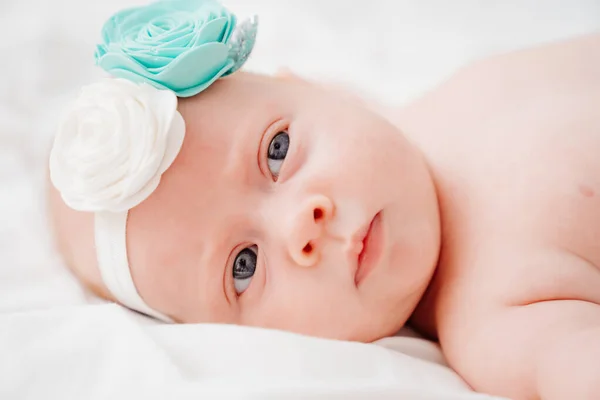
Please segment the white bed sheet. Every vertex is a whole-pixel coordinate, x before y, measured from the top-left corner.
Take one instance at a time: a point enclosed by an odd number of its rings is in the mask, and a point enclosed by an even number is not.
[[[269,398],[490,399],[471,393],[458,377],[445,367],[437,346],[411,336],[386,339],[378,346],[320,340],[279,332],[219,325],[161,326],[117,307],[98,301],[81,289],[61,265],[46,231],[43,187],[45,159],[57,114],[79,86],[102,75],[92,65],[93,50],[102,22],[117,8],[146,2],[141,0],[0,0],[0,239],[0,399],[41,398],[137,398]],[[466,62],[490,54],[600,30],[600,2],[596,0],[521,0],[499,1],[457,0],[370,0],[364,3],[339,0],[232,0],[226,3],[242,13],[258,12],[262,23],[258,45],[247,68],[269,73],[284,65],[307,77],[348,82],[379,100],[402,105],[440,81]]]

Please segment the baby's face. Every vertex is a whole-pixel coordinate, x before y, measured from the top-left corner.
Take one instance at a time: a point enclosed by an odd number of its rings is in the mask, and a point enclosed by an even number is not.
[[[129,213],[127,245],[132,275],[141,296],[152,307],[182,322],[220,322],[281,329],[323,337],[368,341],[393,333],[403,325],[427,286],[436,263],[439,247],[439,218],[434,186],[422,158],[397,129],[375,114],[320,87],[295,80],[240,74],[220,81],[198,97],[180,101],[180,111],[187,123],[186,139],[180,154],[153,195]]]

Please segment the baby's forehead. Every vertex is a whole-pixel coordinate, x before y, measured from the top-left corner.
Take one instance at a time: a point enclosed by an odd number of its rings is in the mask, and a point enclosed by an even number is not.
[[[277,79],[248,73],[241,73],[217,82],[200,95],[180,101],[180,111],[186,123],[186,134],[179,154],[170,168],[165,173],[157,189],[139,208],[151,208],[159,211],[149,213],[149,219],[154,220],[157,213],[167,212],[178,215],[184,211],[194,215],[205,214],[206,209],[227,208],[227,201],[231,193],[251,181],[260,172],[257,159],[260,152],[261,141],[271,125],[285,117],[283,110],[287,107],[284,101],[276,101],[279,95],[272,92],[265,94],[265,84],[273,88],[279,86]],[[194,219],[182,215],[181,222],[189,222]],[[165,215],[166,219],[174,219]],[[210,214],[203,217],[210,218]]]
[[[268,86],[274,88],[279,86],[277,79],[248,73],[241,73],[217,82],[200,95],[180,101],[180,111],[186,123],[186,135],[180,153],[170,168],[165,173],[156,191],[144,202],[131,212],[130,223],[142,225],[151,232],[168,220],[172,225],[159,227],[163,234],[168,231],[175,237],[199,230],[217,213],[207,211],[228,208],[228,199],[235,200],[233,192],[257,177],[251,174],[261,174],[256,164],[260,145],[267,128],[281,117],[282,102],[272,102],[273,92],[265,94],[264,90],[257,90]],[[193,248],[201,247],[203,235],[197,234],[192,241],[187,239],[172,243],[174,252],[183,244],[194,242]]]
[[[288,87],[288,83],[278,78],[248,73],[241,73],[218,81],[201,94],[187,99],[180,99],[179,110],[186,123],[186,144],[197,152],[216,151],[215,146],[228,147],[232,142],[237,143],[246,135],[260,132],[277,119],[287,117],[294,112],[293,108],[295,95],[292,87]]]
[[[222,214],[213,211],[230,209],[229,200],[235,202],[234,192],[258,177],[257,158],[260,151],[261,140],[269,126],[286,116],[292,105],[287,102],[288,82],[282,79],[249,73],[239,73],[218,81],[201,94],[187,99],[180,99],[179,110],[186,122],[186,133],[181,151],[170,168],[165,173],[156,191],[144,202],[130,213],[130,222],[137,227],[130,232],[133,239],[135,231],[148,232],[162,232],[158,236],[142,234],[146,241],[142,248],[152,248],[147,242],[152,242],[156,245],[155,250],[165,249],[165,258],[170,258],[174,254],[184,255],[184,247],[193,254],[197,254],[197,249],[203,247],[203,229],[213,216]],[[183,238],[167,244],[163,242],[165,236]]]
[[[273,110],[273,105],[278,104],[274,99],[280,90],[278,82],[275,78],[247,73],[240,73],[216,82],[210,87],[199,95],[179,101],[179,111],[185,120],[188,133],[207,135],[220,128],[229,129],[231,125],[243,127],[247,123],[255,117]]]
[[[205,107],[227,109],[234,108],[241,104],[253,104],[257,101],[263,101],[270,98],[284,88],[288,82],[276,77],[245,72],[241,72],[220,80],[216,82],[200,94],[186,99],[180,99],[180,102],[186,104],[201,105]]]

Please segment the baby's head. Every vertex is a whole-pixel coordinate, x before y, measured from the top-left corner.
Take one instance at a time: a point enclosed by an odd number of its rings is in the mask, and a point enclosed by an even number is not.
[[[397,129],[364,107],[320,86],[294,79],[238,73],[221,80],[201,94],[179,102],[179,110],[186,124],[185,141],[176,159],[163,176],[158,187],[145,201],[130,210],[127,224],[126,250],[131,274],[138,293],[150,307],[181,323],[216,322],[275,328],[323,337],[368,341],[393,333],[406,321],[427,286],[435,266],[439,248],[439,217],[434,186],[422,157]],[[60,246],[77,276],[110,299],[111,294],[104,284],[96,260],[93,214],[73,211],[53,191],[52,204]]]
[[[273,77],[236,72],[248,58],[256,36],[257,19],[253,18],[240,22],[216,0],[198,0],[182,2],[164,1],[118,13],[105,24],[96,59],[98,65],[118,78],[87,86],[62,121],[49,162],[53,186],[50,200],[57,240],[66,261],[79,279],[101,296],[160,319],[185,323],[204,322],[229,323],[280,329],[329,338],[370,341],[397,331],[405,322],[422,295],[435,269],[440,243],[438,206],[434,186],[423,158],[395,127],[362,105],[324,87],[288,77]]]

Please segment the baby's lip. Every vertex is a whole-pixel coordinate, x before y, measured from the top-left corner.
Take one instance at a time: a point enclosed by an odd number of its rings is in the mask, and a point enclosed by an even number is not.
[[[372,219],[368,223],[364,224],[351,238],[349,248],[349,252],[352,258],[355,259],[361,254],[364,248],[364,240],[368,233],[369,229],[371,225]]]
[[[365,243],[369,238],[374,221],[380,216],[380,212],[379,212],[366,223],[352,236],[348,250],[349,257],[354,267],[353,273],[355,282],[356,284],[362,278],[361,269],[365,251],[367,250],[365,247]]]

